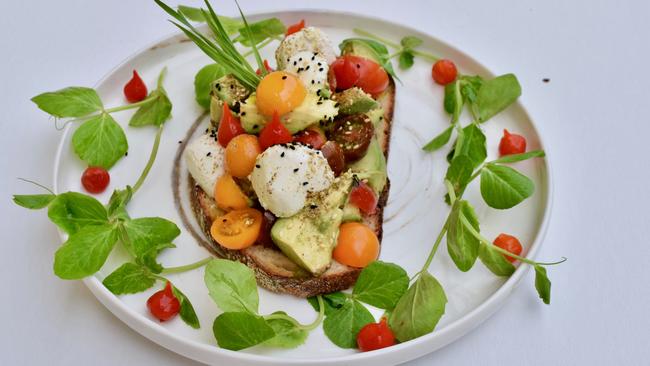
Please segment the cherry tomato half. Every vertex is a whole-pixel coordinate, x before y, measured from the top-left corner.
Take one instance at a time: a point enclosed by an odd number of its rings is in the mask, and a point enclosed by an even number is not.
[[[133,103],[138,102],[144,100],[147,96],[147,87],[138,74],[136,70],[133,70],[133,75],[131,79],[124,87],[124,93],[126,98],[129,103]]]
[[[273,113],[273,117],[271,121],[263,128],[259,135],[259,143],[262,151],[273,145],[287,143],[292,142],[293,138],[291,134],[287,128],[282,124],[279,118],[278,113]]]
[[[363,157],[366,153],[374,133],[374,127],[369,118],[363,114],[356,114],[337,118],[336,122],[330,135],[331,140],[337,142],[341,147],[345,156],[346,161],[351,162],[355,161]]]
[[[360,72],[358,64],[354,62],[353,58],[350,56],[346,56],[338,59],[331,65],[330,70],[334,77],[335,81],[336,89],[340,90],[344,90],[355,86],[358,81],[360,76]]]
[[[517,238],[513,236],[506,234],[502,233],[493,241],[494,245],[506,250],[511,253],[519,256],[522,252],[523,248],[521,244]],[[504,256],[507,260],[511,262],[515,262],[516,258],[505,255]]]
[[[388,87],[389,83],[388,74],[382,66],[371,60],[360,57],[356,57],[355,63],[356,62],[360,70],[360,76],[356,86],[360,87],[363,90],[376,98],[380,94]]]
[[[225,151],[225,159],[228,172],[232,175],[239,178],[245,178],[253,171],[257,157],[262,151],[257,138],[255,135],[246,134],[242,134],[233,138],[228,144]]]
[[[294,75],[283,71],[275,71],[266,75],[260,82],[256,90],[257,94],[256,101],[257,106],[261,113],[267,116],[271,116],[275,112],[282,116],[291,111],[300,105],[303,101],[306,95],[306,90],[301,80]]]
[[[320,149],[327,141],[324,132],[318,127],[313,126],[299,132],[293,136],[293,141],[305,144],[310,146],[316,149]]]
[[[227,147],[228,143],[236,136],[245,133],[238,118],[234,117],[227,103],[224,103],[223,110],[217,133],[217,137],[218,141],[223,147]]]
[[[246,248],[254,244],[260,233],[263,218],[261,212],[252,208],[244,208],[246,209],[235,210],[228,213],[215,219],[211,227],[211,235],[220,245],[229,249],[238,250]]]
[[[110,176],[107,170],[101,167],[88,167],[83,173],[81,178],[81,182],[85,190],[90,193],[97,194],[103,192],[107,187],[110,181]]]
[[[378,201],[377,196],[374,191],[369,185],[364,182],[359,182],[351,191],[349,199],[350,203],[357,207],[365,214],[370,215],[375,213]]]
[[[386,318],[382,318],[379,323],[370,323],[363,327],[359,332],[357,336],[357,344],[359,349],[364,352],[375,350],[391,346],[395,344],[395,337],[392,331],[387,324]]]
[[[295,24],[291,25],[287,27],[286,35],[284,36],[288,36],[301,30],[305,27],[305,21],[303,18],[301,21]]]
[[[323,155],[327,160],[330,167],[336,176],[339,176],[343,171],[345,167],[345,157],[343,151],[338,143],[332,141],[328,141],[320,148]]]
[[[164,289],[153,294],[147,301],[147,306],[151,314],[162,322],[172,318],[180,311],[180,301],[174,296],[171,283],[168,281]]]
[[[375,233],[367,225],[356,222],[349,222],[341,225],[339,229],[339,234],[337,244],[333,252],[333,258],[340,263],[353,267],[361,268],[365,267],[377,258],[379,254],[379,241]]]
[[[440,85],[446,85],[452,82],[456,79],[457,75],[457,69],[455,65],[451,60],[443,59],[436,62],[432,67],[432,77],[434,81]]]
[[[504,134],[500,141],[499,150],[500,156],[524,153],[526,150],[527,141],[523,136],[516,134],[512,134],[506,129],[504,129]]]
[[[225,174],[216,180],[214,191],[214,197],[218,207],[226,211],[245,208],[249,207],[250,200],[243,192],[230,174]]]

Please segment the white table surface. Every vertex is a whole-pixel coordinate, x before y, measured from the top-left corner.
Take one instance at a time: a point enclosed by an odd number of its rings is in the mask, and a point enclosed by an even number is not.
[[[373,15],[414,26],[463,49],[496,73],[515,72],[524,89],[522,98],[546,141],[555,176],[555,204],[548,234],[539,258],[569,257],[568,263],[550,270],[554,293],[551,307],[541,304],[532,285],[532,272],[498,313],[464,338],[409,365],[494,365],[513,364],[536,365],[647,365],[650,358],[650,239],[650,190],[647,185],[650,149],[650,79],[648,69],[650,50],[649,1],[502,1],[366,1],[332,0],[327,2],[279,0],[267,1],[240,0],[246,12],[302,7],[325,8],[363,12],[371,7]],[[174,31],[153,1],[16,1],[3,0],[0,40],[0,143],[2,154],[0,161],[1,242],[0,365],[193,365],[197,364],[162,348],[135,333],[106,310],[80,282],[63,282],[52,274],[52,258],[59,241],[54,227],[42,212],[32,212],[13,206],[9,195],[34,191],[15,177],[27,177],[50,185],[53,157],[60,135],[28,99],[38,93],[72,85],[91,85],[128,55]],[[228,0],[216,3],[233,15],[234,5]]]

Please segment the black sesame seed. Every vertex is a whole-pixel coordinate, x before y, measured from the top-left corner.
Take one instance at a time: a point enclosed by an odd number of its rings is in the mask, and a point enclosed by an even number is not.
[[[231,84],[230,87],[230,89],[234,89],[234,84]]]
[[[206,156],[209,156],[207,157],[211,156],[211,152],[207,152]]]
[[[323,70],[325,69],[321,67],[320,69],[319,67],[319,72],[325,71]]]
[[[208,133],[209,129],[210,128],[206,128],[205,133]]]
[[[245,116],[246,114],[246,112],[241,112],[240,114],[241,116]]]
[[[290,62],[290,58],[289,59],[288,57],[287,62]]]
[[[222,219],[222,222],[225,222],[223,223],[227,222],[227,219],[223,218],[225,219]]]
[[[319,207],[318,206],[314,204],[311,204],[310,207],[311,209],[315,209]]]
[[[254,126],[253,124],[253,129],[257,129],[258,127],[258,126],[256,123]]]
[[[320,88],[318,91],[317,89],[316,95],[320,96],[321,92]]]
[[[311,80],[311,84],[315,84],[315,80]]]
[[[293,171],[295,173],[299,171],[299,168],[294,168]]]
[[[177,142],[180,144],[182,144],[182,141],[180,140]]]
[[[125,156],[128,156],[128,152],[129,151],[125,152]]]
[[[287,77],[285,74],[283,77],[282,75],[282,80],[286,80],[287,78]]]
[[[542,79],[543,82],[546,83],[550,82],[550,78],[546,78]]]
[[[305,69],[306,70],[308,70],[310,67],[310,65],[307,65]]]
[[[304,186],[308,185],[308,182],[303,182],[302,185]]]
[[[282,159],[285,155],[285,152],[283,151],[280,156],[281,156]]]
[[[321,105],[324,103],[320,101],[319,102],[318,100],[317,105]]]
[[[294,61],[293,64],[295,67],[297,65],[297,61]]]
[[[260,168],[261,166],[258,164],[255,165],[256,168]]]
[[[302,61],[302,57],[301,59],[300,57],[298,61]]]

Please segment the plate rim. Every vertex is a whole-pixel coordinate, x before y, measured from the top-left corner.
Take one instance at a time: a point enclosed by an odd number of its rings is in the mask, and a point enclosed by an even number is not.
[[[530,265],[521,264],[511,276],[494,292],[475,308],[463,316],[441,328],[418,338],[386,348],[370,352],[362,352],[349,355],[329,357],[324,359],[296,358],[284,358],[233,351],[183,338],[148,318],[132,310],[115,295],[106,289],[94,274],[81,280],[95,297],[114,315],[129,327],[153,342],[173,352],[202,363],[212,363],[219,360],[215,356],[228,361],[234,361],[238,365],[256,365],[262,363],[269,365],[315,365],[336,364],[344,361],[358,364],[369,361],[374,361],[379,364],[395,361],[401,363],[429,354],[455,341],[487,319],[503,305],[505,301],[530,269]],[[247,17],[253,19],[265,17],[295,16],[306,17],[310,15],[351,17],[374,22],[381,22],[405,29],[433,40],[437,43],[465,57],[485,70],[490,76],[494,76],[490,69],[466,52],[430,34],[401,23],[378,16],[338,10],[301,8],[297,9],[250,12]],[[540,147],[546,152],[546,157],[543,161],[546,171],[542,178],[546,185],[545,207],[540,226],[527,254],[527,258],[535,259],[545,239],[550,221],[554,198],[554,185],[552,164],[548,158],[547,146],[541,133],[521,99],[516,101],[538,138]],[[92,87],[96,88],[108,79],[115,71],[143,53],[158,45],[183,36],[181,32],[171,32],[166,35],[136,50],[103,75]],[[72,127],[69,123],[62,134],[56,151],[53,169],[53,191],[58,194],[58,178],[63,148]],[[65,233],[57,228],[62,243],[66,240]],[[438,345],[432,348],[426,346],[438,340]]]

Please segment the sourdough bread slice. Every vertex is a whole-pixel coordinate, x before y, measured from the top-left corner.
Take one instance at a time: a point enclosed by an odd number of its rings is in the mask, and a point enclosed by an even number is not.
[[[261,286],[273,292],[285,293],[301,297],[310,297],[320,294],[329,293],[349,288],[354,284],[361,270],[341,264],[333,260],[331,265],[326,272],[319,276],[313,276],[286,257],[277,247],[267,247],[257,244],[242,250],[230,250],[221,246],[211,238],[210,231],[211,224],[221,213],[214,200],[205,193],[199,186],[195,185],[190,175],[192,207],[200,226],[207,237],[209,245],[207,249],[217,256],[242,262],[254,270],[257,282]],[[391,79],[389,87],[377,99],[383,108],[384,114],[382,121],[376,126],[378,134],[383,134],[379,139],[384,156],[388,158],[389,147],[393,116],[395,96],[395,82]],[[364,216],[363,222],[375,232],[381,244],[382,236],[383,212],[388,198],[390,182],[388,179],[385,187],[379,198],[376,213],[369,216]]]

